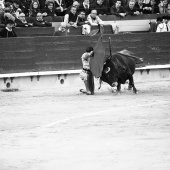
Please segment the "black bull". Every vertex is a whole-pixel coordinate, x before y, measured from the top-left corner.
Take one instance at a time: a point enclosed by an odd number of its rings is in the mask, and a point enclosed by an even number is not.
[[[141,61],[141,59],[136,57],[133,58],[133,55],[132,57],[125,55],[119,54],[121,53],[116,53],[108,58],[105,63],[103,69],[102,75],[100,78],[100,84],[99,89],[101,86],[101,81],[103,81],[107,83],[112,87],[118,86],[117,87],[117,91],[120,92],[121,88],[121,84],[125,84],[126,81],[129,80],[129,85],[128,89],[130,90],[132,87],[134,93],[137,93],[137,89],[135,87],[133,78],[133,74],[134,74],[137,61]]]

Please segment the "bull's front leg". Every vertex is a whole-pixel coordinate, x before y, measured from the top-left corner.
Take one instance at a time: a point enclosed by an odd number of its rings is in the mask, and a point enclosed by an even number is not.
[[[117,94],[121,94],[121,84],[122,83],[118,82],[117,87]]]

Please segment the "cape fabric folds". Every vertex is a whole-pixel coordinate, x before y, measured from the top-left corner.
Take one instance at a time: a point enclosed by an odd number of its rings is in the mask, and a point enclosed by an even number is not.
[[[105,48],[103,46],[102,40],[102,36],[100,36],[97,42],[97,43],[94,48],[94,56],[90,58],[90,67],[91,71],[96,78],[101,77],[103,69],[103,66],[106,60],[105,52]]]

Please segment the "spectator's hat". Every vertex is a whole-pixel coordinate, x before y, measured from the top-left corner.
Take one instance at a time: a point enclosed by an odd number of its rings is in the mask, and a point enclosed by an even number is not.
[[[15,24],[14,21],[8,19],[7,21],[6,19],[6,25],[9,24]]]

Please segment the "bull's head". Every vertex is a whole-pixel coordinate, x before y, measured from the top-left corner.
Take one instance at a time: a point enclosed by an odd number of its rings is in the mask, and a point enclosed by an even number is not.
[[[104,66],[101,79],[105,82],[107,82],[109,85],[113,87],[117,86],[117,84],[118,78],[116,72],[117,74],[117,69],[116,71],[114,63],[109,60],[107,60]]]

